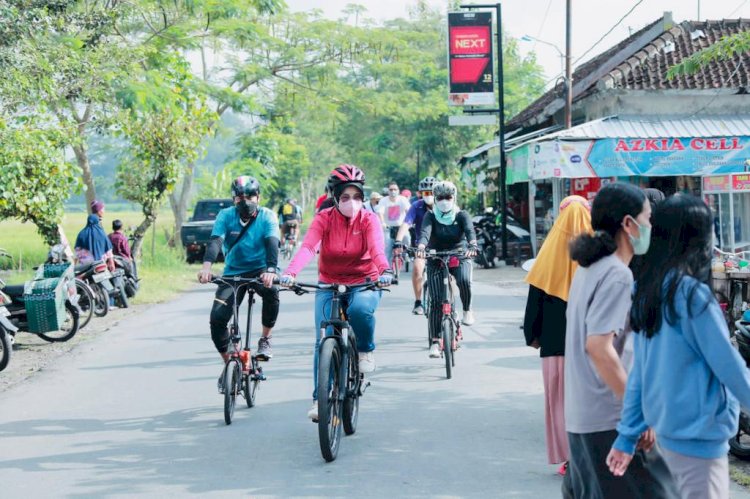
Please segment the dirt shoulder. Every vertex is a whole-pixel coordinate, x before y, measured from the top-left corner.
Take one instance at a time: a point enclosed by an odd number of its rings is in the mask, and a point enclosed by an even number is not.
[[[71,354],[73,350],[106,333],[123,319],[140,313],[153,305],[131,305],[129,309],[111,308],[109,313],[103,318],[93,317],[89,324],[68,341],[51,343],[44,340],[33,334],[26,332],[17,332],[10,362],[6,369],[0,372],[0,393],[32,376],[54,362],[63,355]]]

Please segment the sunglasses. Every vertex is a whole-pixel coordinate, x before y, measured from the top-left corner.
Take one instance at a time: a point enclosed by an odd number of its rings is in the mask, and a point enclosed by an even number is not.
[[[423,197],[426,196],[431,196],[433,194],[432,191],[420,191],[420,193]]]
[[[436,199],[438,201],[445,200],[449,200],[453,199],[453,196],[451,195],[440,195],[442,196],[437,196]]]

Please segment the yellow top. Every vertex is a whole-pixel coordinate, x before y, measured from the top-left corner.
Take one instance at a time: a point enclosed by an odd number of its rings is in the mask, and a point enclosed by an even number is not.
[[[555,296],[567,302],[571,283],[578,266],[570,257],[569,243],[580,234],[593,232],[591,224],[590,205],[586,199],[580,196],[568,196],[561,202],[559,215],[542,246],[531,270],[526,278],[526,282],[542,290],[549,295]]]

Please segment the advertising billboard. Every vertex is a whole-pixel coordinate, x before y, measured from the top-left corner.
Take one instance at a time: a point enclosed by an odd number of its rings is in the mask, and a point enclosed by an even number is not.
[[[491,12],[456,12],[448,14],[449,70],[449,98],[451,105],[470,106],[494,105],[495,101],[494,91],[492,17]]]

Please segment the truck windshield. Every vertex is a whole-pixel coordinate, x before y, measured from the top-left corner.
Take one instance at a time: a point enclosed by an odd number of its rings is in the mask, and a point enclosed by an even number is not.
[[[208,221],[215,220],[219,211],[232,205],[232,201],[228,199],[222,200],[199,201],[196,206],[194,212],[193,221]]]

